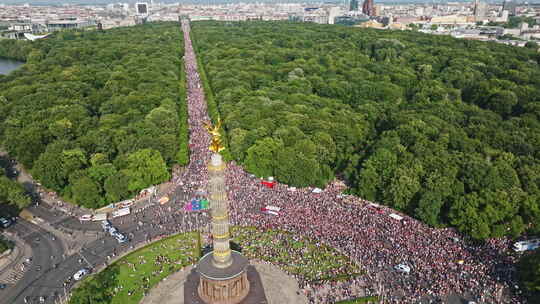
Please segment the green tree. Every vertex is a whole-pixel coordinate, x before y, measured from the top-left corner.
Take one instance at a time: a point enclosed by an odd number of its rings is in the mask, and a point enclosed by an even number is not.
[[[128,197],[132,193],[129,189],[130,177],[125,174],[121,171],[107,178],[104,182],[104,188],[106,192],[106,198],[108,202],[118,202]]]
[[[30,205],[31,201],[23,186],[15,181],[9,179],[1,169],[0,171],[0,202],[7,203],[13,206],[18,209],[22,209]]]
[[[143,149],[129,155],[127,159],[127,166],[125,174],[130,178],[128,188],[131,191],[135,191],[143,189],[151,185],[155,185],[168,180],[170,176],[167,170],[167,167],[161,155],[158,151],[150,149]]]
[[[247,150],[247,155],[244,163],[246,166],[247,170],[260,177],[275,176],[276,159],[278,151],[284,148],[283,143],[279,140],[274,139],[267,136],[266,138],[259,140]]]
[[[487,108],[499,114],[504,117],[510,115],[514,106],[517,105],[518,101],[516,94],[510,91],[500,91],[495,93],[490,96],[486,105]]]
[[[102,203],[101,190],[99,186],[89,177],[82,177],[74,180],[71,187],[72,195],[73,200],[86,207],[95,209],[103,205]]]

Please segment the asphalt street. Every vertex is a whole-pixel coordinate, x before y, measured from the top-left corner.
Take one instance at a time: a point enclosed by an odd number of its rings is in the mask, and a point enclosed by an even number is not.
[[[37,225],[21,219],[15,224],[6,230],[12,233],[15,233],[31,246],[32,250],[31,262],[27,264],[27,268],[22,279],[18,281],[16,285],[9,286],[5,290],[1,291],[0,303],[19,303],[15,300],[19,294],[24,293],[28,287],[38,281],[41,281],[42,276],[46,274],[52,270],[55,264],[61,263],[64,250],[62,243],[58,237]],[[24,303],[22,299],[20,303]]]
[[[17,179],[33,195],[33,201],[38,203],[26,209],[41,220],[34,223],[21,219],[5,231],[15,234],[25,241],[32,249],[32,258],[25,271],[20,271],[22,278],[14,284],[8,284],[7,288],[0,291],[0,304],[37,303],[54,303],[66,294],[75,283],[72,279],[74,273],[84,267],[95,269],[104,266],[115,257],[159,236],[171,235],[175,230],[163,225],[154,225],[151,214],[152,210],[161,206],[148,208],[157,197],[149,198],[137,203],[132,209],[133,214],[112,220],[113,225],[130,238],[129,242],[121,244],[115,239],[103,231],[100,224],[96,222],[85,222],[79,221],[76,215],[84,211],[65,203],[58,204],[58,199],[47,194],[33,181],[31,176],[24,171],[22,167],[2,154],[2,165],[10,174],[10,178]],[[40,297],[44,297],[44,302],[40,302]],[[185,193],[181,196],[187,197]]]
[[[10,287],[0,292],[0,304],[13,304],[24,303],[25,297],[29,303],[39,303],[39,298],[44,297],[46,303],[53,303],[60,297],[67,293],[73,285],[74,281],[64,285],[77,271],[84,267],[95,269],[102,267],[116,256],[123,254],[142,244],[157,237],[169,235],[178,232],[178,228],[183,224],[187,227],[194,229],[196,220],[204,226],[204,216],[193,214],[188,215],[184,218],[172,217],[165,222],[156,219],[156,213],[163,214],[167,213],[168,208],[181,208],[181,203],[164,206],[156,205],[137,213],[111,220],[114,226],[129,237],[130,241],[122,244],[108,234],[101,232],[96,240],[82,244],[82,248],[68,257],[58,234],[53,241],[53,234],[34,224],[21,220],[15,225],[9,228],[9,232],[16,233],[31,244],[34,253],[31,268],[16,285]],[[94,229],[96,225],[101,229],[99,224],[88,222],[77,222],[83,230]],[[54,212],[45,210],[41,210],[40,216],[45,220]],[[63,221],[59,221],[56,226],[62,227]],[[77,239],[80,244],[85,239]],[[47,208],[42,205],[40,209]],[[37,270],[38,265],[42,268]]]
[[[49,223],[57,229],[62,229],[66,231],[102,231],[100,224],[93,222],[83,222],[79,221],[76,217],[70,216],[63,212],[58,209],[58,207],[51,207],[51,205],[47,203],[42,201],[39,205],[35,205],[27,208],[32,214],[39,217]]]

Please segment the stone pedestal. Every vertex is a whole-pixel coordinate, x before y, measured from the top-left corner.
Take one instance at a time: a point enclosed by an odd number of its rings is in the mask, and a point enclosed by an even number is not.
[[[200,275],[200,280],[198,288],[198,294],[203,301],[209,304],[238,304],[248,295],[250,288],[250,284],[247,278],[246,268],[248,265],[248,260],[239,253],[235,251],[231,251],[232,258],[232,262],[229,267],[223,268],[215,267],[213,260],[213,251],[207,254],[198,262],[197,271]]]

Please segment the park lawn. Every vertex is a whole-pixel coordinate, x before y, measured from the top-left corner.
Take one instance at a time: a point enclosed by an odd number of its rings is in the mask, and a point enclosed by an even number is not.
[[[351,300],[347,300],[338,302],[335,304],[354,304],[373,303],[378,303],[378,298],[374,296],[370,296],[368,297],[364,297]]]
[[[197,245],[197,233],[191,232],[176,235],[153,243],[127,255],[110,265],[98,275],[102,277],[112,276],[114,283],[102,289],[104,293],[110,292],[112,296],[109,303],[120,304],[138,304],[143,297],[144,292],[149,290],[163,279],[178,270],[192,264],[196,261]],[[74,290],[70,303],[75,304],[80,303],[75,299],[83,297],[75,295],[80,292],[81,294],[89,290],[84,291],[85,287],[99,282],[86,282],[97,279],[93,276],[86,279],[84,283],[78,288]],[[156,262],[159,256],[162,262],[159,266]],[[127,292],[132,291],[131,297]]]
[[[263,231],[253,227],[232,227],[233,240],[239,244],[242,249],[242,253],[250,259],[260,259],[275,264],[288,273],[300,276],[309,281],[317,281],[323,279],[333,281],[347,279],[352,276],[356,276],[362,273],[356,264],[333,248],[301,236],[295,235],[286,231],[274,230]]]

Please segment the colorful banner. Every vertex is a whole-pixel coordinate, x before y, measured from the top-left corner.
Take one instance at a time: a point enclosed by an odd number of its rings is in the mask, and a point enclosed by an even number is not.
[[[209,208],[209,204],[208,200],[204,199],[200,200],[194,199],[193,200],[185,205],[184,208],[185,211],[195,211],[204,210]]]
[[[261,181],[261,184],[269,188],[273,188],[275,184],[275,182],[273,181],[263,181],[265,180]]]

